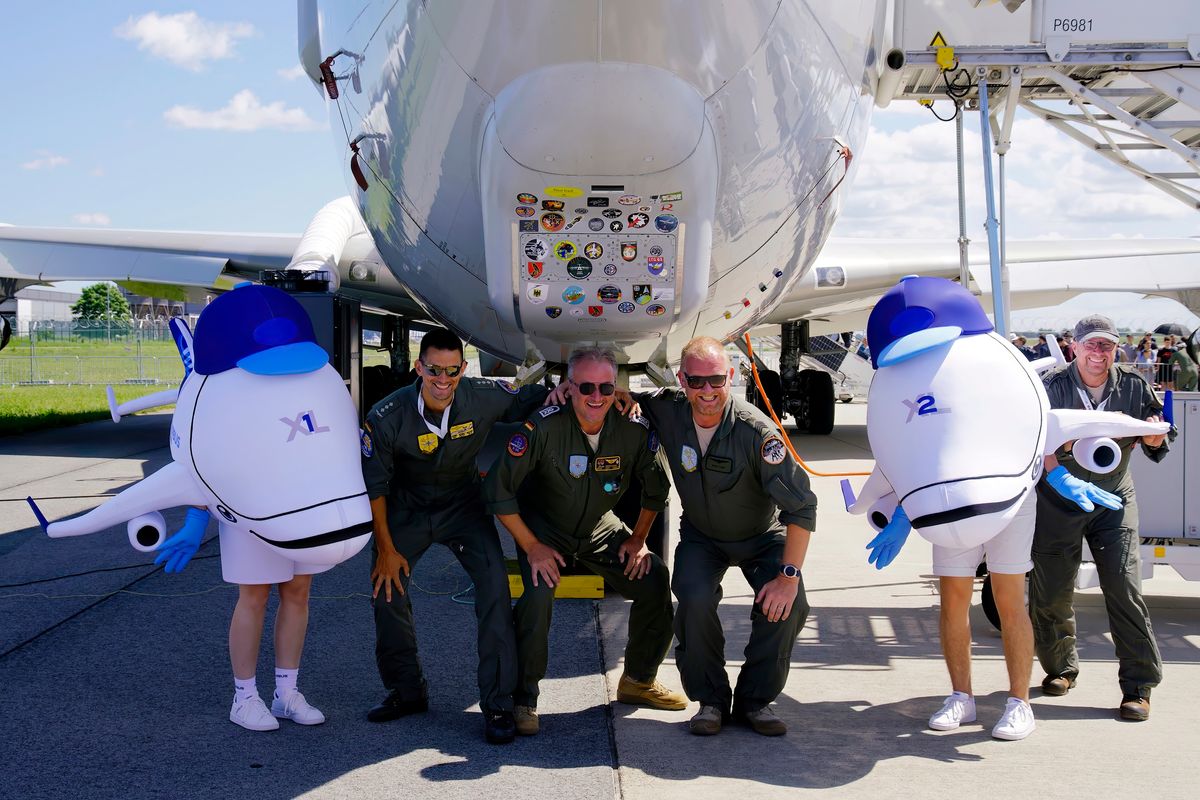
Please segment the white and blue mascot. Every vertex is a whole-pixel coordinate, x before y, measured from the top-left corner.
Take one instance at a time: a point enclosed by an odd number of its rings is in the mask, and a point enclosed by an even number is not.
[[[975,298],[958,284],[943,278],[908,276],[882,296],[869,317],[867,331],[875,374],[868,394],[867,433],[876,464],[856,500],[847,480],[841,484],[848,512],[865,515],[878,534],[869,544],[869,561],[881,569],[895,558],[913,527],[932,544],[955,548],[977,547],[1005,530],[1042,474],[1044,456],[1071,440],[1075,457],[1090,470],[1104,474],[1118,465],[1121,453],[1113,438],[1166,433],[1170,424],[1143,422],[1120,413],[1078,410],[1052,410],[1037,371],[1064,362],[1055,344],[1053,356],[1032,363],[996,331]],[[1119,509],[1121,499],[1075,477],[1059,466],[1046,477],[1055,490],[1089,512],[1097,504]]]
[[[199,547],[210,514],[218,518],[223,578],[230,583],[273,584],[326,570],[358,553],[371,537],[371,513],[360,465],[357,412],[340,376],[328,363],[328,353],[317,344],[308,315],[294,298],[273,287],[244,284],[210,302],[199,318],[193,341],[182,323],[173,327],[187,373],[178,393],[170,431],[171,463],[82,516],[49,524],[32,499],[28,501],[50,538],[86,535],[126,522],[131,545],[144,552],[156,551],[167,572],[180,572]],[[191,505],[183,529],[167,539],[161,509]]]

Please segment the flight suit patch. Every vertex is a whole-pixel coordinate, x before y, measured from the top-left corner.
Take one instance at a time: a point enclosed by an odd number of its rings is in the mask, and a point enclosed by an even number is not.
[[[433,433],[426,433],[417,437],[418,446],[421,452],[428,454],[432,453],[437,449],[439,442],[438,436]]]
[[[532,422],[527,421],[524,423],[524,427],[528,430],[532,431],[535,427]]]
[[[619,491],[621,485],[619,475],[609,480],[605,481],[602,487],[604,492],[607,494],[614,494]]]
[[[647,444],[648,450],[652,453],[657,453],[659,449],[659,440],[656,431],[651,431],[648,437]]]
[[[495,380],[495,384],[511,395],[516,395],[518,392],[518,388],[510,382],[505,380]]]
[[[621,461],[620,456],[598,456],[595,461],[595,468],[596,472],[604,472],[619,471],[621,468]]]
[[[786,448],[781,438],[773,436],[764,441],[761,447],[761,454],[762,458],[767,464],[778,465],[782,463],[786,456]]]
[[[371,458],[373,455],[373,441],[370,433],[369,428],[360,430],[360,442],[362,455],[366,458]]]
[[[698,455],[695,449],[687,445],[683,445],[681,452],[681,464],[684,470],[689,473],[693,472],[697,469],[698,461]]]
[[[588,459],[586,455],[571,455],[569,458],[569,471],[572,477],[579,478],[586,474],[587,470],[587,465]]]
[[[536,413],[542,418],[546,418],[560,410],[560,407],[556,405],[548,406],[541,409]]]
[[[451,426],[449,432],[451,439],[458,439],[471,436],[474,432],[473,421],[470,421],[456,425]]]
[[[508,441],[507,450],[508,454],[514,457],[520,457],[524,455],[528,448],[529,442],[526,436],[519,432],[513,434]]]
[[[732,459],[713,456],[710,455],[705,458],[704,463],[705,469],[715,472],[724,473],[731,473],[733,464]]]

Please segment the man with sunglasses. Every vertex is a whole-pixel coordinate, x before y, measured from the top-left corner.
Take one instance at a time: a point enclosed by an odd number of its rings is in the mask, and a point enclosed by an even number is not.
[[[507,574],[495,524],[482,505],[477,456],[495,422],[519,422],[542,404],[548,391],[536,384],[517,389],[507,382],[462,377],[466,367],[461,340],[445,329],[433,329],[422,338],[416,370],[420,381],[394,392],[374,406],[364,422],[362,437],[363,469],[375,524],[372,571],[377,667],[389,695],[367,713],[369,721],[382,722],[428,710],[426,684],[418,658],[412,608],[407,592],[411,569],[432,543],[443,544],[454,553],[474,583],[478,636],[478,680],[487,741],[497,743],[511,742],[515,735],[512,693],[516,680],[516,652]]]
[[[518,734],[538,734],[538,686],[547,669],[549,631],[555,590],[568,560],[602,576],[623,597],[632,600],[625,665],[616,696],[622,702],[669,710],[684,710],[686,698],[665,688],[655,677],[671,643],[672,608],[667,567],[645,544],[652,523],[665,507],[670,485],[656,457],[658,443],[643,417],[624,417],[614,406],[617,366],[611,352],[585,348],[569,355],[567,378],[572,389],[569,406],[546,405],[509,439],[507,448],[489,472],[483,488],[489,511],[495,514],[516,540],[524,590],[515,607],[519,675],[514,697]],[[641,483],[641,512],[632,532],[612,511],[635,477]]]
[[[1069,443],[1048,459],[1037,487],[1037,516],[1032,552],[1033,567],[1028,595],[1037,657],[1047,674],[1042,684],[1043,695],[1063,696],[1074,686],[1079,671],[1073,603],[1074,581],[1080,565],[1082,542],[1086,539],[1095,560],[1119,662],[1119,681],[1123,696],[1119,711],[1121,718],[1134,721],[1148,720],[1150,691],[1161,681],[1162,666],[1147,607],[1141,595],[1137,509],[1129,462],[1135,444],[1155,463],[1164,459],[1175,433],[1120,439],[1122,458],[1116,469],[1104,475],[1085,470],[1073,457]],[[1146,380],[1132,366],[1114,365],[1118,334],[1112,320],[1099,314],[1082,318],[1074,328],[1074,361],[1042,375],[1051,408],[1119,411],[1141,420],[1159,421],[1164,407]],[[1121,498],[1124,506],[1115,510],[1099,506],[1087,512],[1051,484],[1081,485],[1086,481]]]
[[[815,527],[816,498],[806,476],[788,452],[777,428],[754,406],[729,394],[733,371],[721,342],[700,336],[683,347],[678,377],[684,388],[633,394],[658,434],[683,510],[671,584],[678,603],[675,625],[677,665],[688,697],[701,703],[689,726],[693,734],[714,735],[731,716],[744,721],[760,734],[770,736],[786,734],[786,726],[769,707],[786,684],[792,648],[809,612],[801,574],[811,532]],[[735,690],[731,688],[725,668],[724,637],[717,611],[722,594],[721,581],[729,566],[738,566],[755,592],[750,636]]]

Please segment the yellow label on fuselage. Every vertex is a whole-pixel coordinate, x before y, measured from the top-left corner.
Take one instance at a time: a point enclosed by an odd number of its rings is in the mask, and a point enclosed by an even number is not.
[[[552,197],[569,198],[575,198],[583,195],[583,191],[579,187],[565,186],[549,186],[544,189],[544,194]]]

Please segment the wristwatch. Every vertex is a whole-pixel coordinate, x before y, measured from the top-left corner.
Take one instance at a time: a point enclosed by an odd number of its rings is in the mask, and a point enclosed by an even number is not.
[[[800,577],[800,570],[795,565],[788,563],[782,563],[779,569],[779,573],[784,577],[791,579],[796,579]]]

